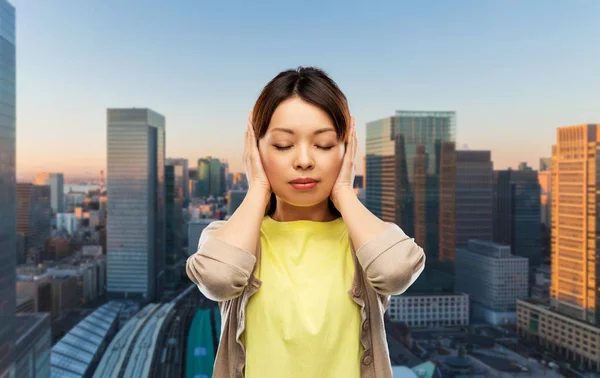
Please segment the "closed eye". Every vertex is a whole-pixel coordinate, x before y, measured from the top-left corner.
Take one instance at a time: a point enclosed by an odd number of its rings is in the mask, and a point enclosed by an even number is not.
[[[281,146],[273,145],[277,150],[282,151],[288,150],[293,146]],[[327,151],[328,150],[332,149],[335,146],[317,146],[319,145],[315,146],[319,149]]]

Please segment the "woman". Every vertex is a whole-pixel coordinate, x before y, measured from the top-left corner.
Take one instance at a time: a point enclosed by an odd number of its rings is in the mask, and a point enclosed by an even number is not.
[[[353,119],[350,115],[346,98],[335,83],[320,69],[302,67],[280,73],[265,86],[248,118],[244,158],[250,188],[243,202],[227,221],[215,221],[204,230],[200,238],[197,253],[189,257],[186,267],[188,275],[206,297],[219,302],[222,318],[221,337],[214,368],[214,377],[280,378],[285,377],[321,378],[392,377],[383,320],[383,315],[390,295],[402,293],[414,282],[424,268],[426,255],[397,225],[380,220],[361,204],[353,190],[357,141]]]

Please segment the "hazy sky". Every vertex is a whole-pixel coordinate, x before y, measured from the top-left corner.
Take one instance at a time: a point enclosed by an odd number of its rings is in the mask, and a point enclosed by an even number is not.
[[[10,0],[17,12],[17,172],[21,180],[37,171],[63,172],[68,176],[87,174],[96,176],[106,163],[106,107],[148,107],[165,115],[167,124],[167,156],[193,159],[208,155],[229,159],[231,170],[240,171],[246,117],[262,87],[281,70],[314,64],[326,70],[346,93],[357,122],[361,172],[367,122],[392,115],[397,110],[456,110],[458,148],[491,149],[495,168],[507,168],[525,160],[537,168],[539,156],[549,156],[558,126],[600,122],[600,1],[497,0],[448,1],[328,2],[156,0]]]

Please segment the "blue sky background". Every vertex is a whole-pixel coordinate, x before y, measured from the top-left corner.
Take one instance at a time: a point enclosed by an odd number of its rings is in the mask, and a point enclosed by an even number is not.
[[[206,154],[228,159],[232,170],[240,171],[246,117],[262,87],[281,70],[302,65],[316,65],[326,70],[346,93],[357,122],[360,159],[364,154],[366,122],[392,115],[397,110],[457,110],[457,145],[491,150],[496,169],[502,169],[524,160],[537,167],[540,156],[549,156],[558,126],[600,122],[600,1],[482,0],[361,2],[345,1],[319,2],[248,1],[62,0],[12,0],[17,16],[17,172],[22,180],[39,171],[62,171],[69,177],[86,174],[96,176],[106,163],[106,107],[149,107],[167,116],[167,156],[194,160]]]

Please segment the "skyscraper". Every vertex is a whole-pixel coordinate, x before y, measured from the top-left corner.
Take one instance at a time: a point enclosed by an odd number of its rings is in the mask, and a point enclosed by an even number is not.
[[[0,212],[0,266],[0,376],[7,374],[12,362],[14,351],[14,319],[16,304],[16,204],[16,184],[15,157],[16,145],[15,139],[16,129],[16,70],[15,47],[15,8],[5,0],[0,0],[0,59],[2,63],[0,67],[0,78],[3,84],[2,97],[3,105],[0,109]]]
[[[511,250],[514,255],[530,258],[529,265],[534,268],[541,263],[540,224],[540,190],[537,173],[529,167],[523,167],[524,170],[510,170],[494,171],[494,214],[493,218],[494,226],[494,240],[498,243],[511,246]]]
[[[455,162],[454,149],[456,122],[456,112],[398,111],[393,116],[367,123],[366,157],[366,203],[368,208],[381,219],[396,223],[409,235],[413,235],[431,258],[451,259],[452,251],[445,249],[454,247],[454,220]]]
[[[211,182],[210,175],[210,157],[208,158],[202,158],[198,159],[197,165],[196,188],[195,195],[198,197],[208,197],[210,194],[210,186]]]
[[[225,192],[225,188],[227,168],[218,158],[209,157],[207,157],[198,159],[197,181],[196,194],[197,197],[206,197],[211,196],[215,197],[223,196]]]
[[[166,164],[165,169],[166,205],[166,223],[165,278],[165,286],[170,289],[175,288],[180,282],[183,271],[179,270],[183,268],[182,240],[184,223],[183,222],[182,204],[183,198],[182,193],[179,189],[177,184],[181,178],[177,172],[182,173],[183,166],[179,165],[174,165]]]
[[[493,181],[493,165],[490,151],[480,151],[462,150],[456,152],[456,247],[466,248],[470,239],[477,239],[485,241],[493,241],[492,207]]]
[[[540,158],[540,168],[538,174],[538,179],[540,187],[541,193],[540,202],[541,200],[541,221],[546,227],[550,228],[551,214],[551,204],[552,182],[551,159],[549,162],[547,158]]]
[[[111,298],[129,298],[147,301],[158,299],[162,294],[164,279],[165,251],[165,184],[164,175],[165,153],[165,117],[151,110],[147,109],[130,108],[132,109],[107,109],[107,181],[108,203],[107,238],[107,292]]]
[[[178,166],[182,167],[182,175],[181,179],[176,171],[176,183],[175,183],[177,191],[182,190],[182,199],[190,199],[189,186],[189,175],[188,160],[181,158],[167,158],[166,161],[166,165],[171,165]]]
[[[25,244],[25,252],[30,248],[44,249],[46,240],[50,237],[51,207],[51,187],[46,185],[35,185],[28,183],[19,183],[17,186],[17,233],[24,236]]]
[[[54,213],[60,213],[64,212],[64,175],[61,173],[47,173],[45,172],[36,174],[34,182],[35,185],[46,185],[50,186],[51,196],[51,206]]]
[[[215,198],[223,195],[225,191],[224,185],[225,183],[225,171],[221,162],[218,158],[211,158],[210,161],[210,194]]]
[[[598,280],[600,276],[600,242],[597,237],[600,225],[598,207],[598,183],[600,179],[600,123],[565,127],[560,127],[557,131],[557,142],[552,151],[552,185],[553,193],[552,200],[551,289],[551,303],[553,308],[572,317],[596,325],[600,324],[600,300]]]

